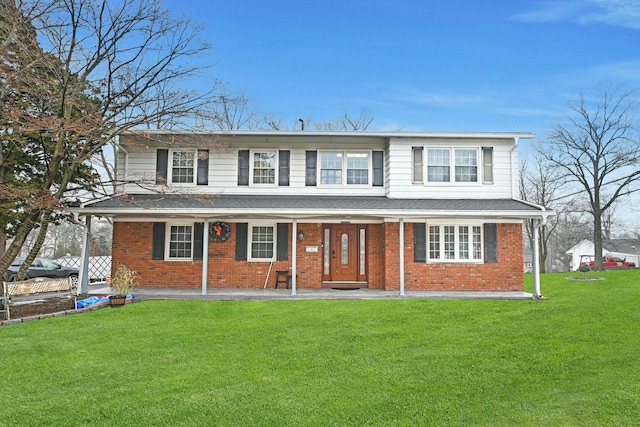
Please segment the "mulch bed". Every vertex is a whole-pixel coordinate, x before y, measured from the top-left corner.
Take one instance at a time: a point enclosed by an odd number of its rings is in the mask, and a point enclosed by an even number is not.
[[[15,305],[11,306],[11,318],[15,319],[46,314],[59,312],[76,308],[73,300],[65,299],[49,299],[51,300],[42,301],[29,304]],[[7,313],[0,313],[0,320],[7,320],[4,316]]]

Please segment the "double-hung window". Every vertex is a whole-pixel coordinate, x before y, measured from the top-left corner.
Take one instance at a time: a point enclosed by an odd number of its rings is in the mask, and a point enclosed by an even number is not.
[[[427,178],[428,182],[450,182],[450,153],[449,149],[427,149]]]
[[[250,225],[249,248],[249,260],[256,261],[270,261],[275,259],[275,248],[276,238],[274,225]]]
[[[168,259],[175,260],[181,260],[192,259],[193,255],[193,225],[172,225],[174,224],[168,226],[169,230],[169,239],[167,239],[167,250],[166,252]]]
[[[196,157],[195,150],[191,151],[179,151],[171,151],[171,183],[176,184],[193,184],[195,173],[194,174]]]
[[[455,182],[478,182],[478,153],[476,149],[455,149]]]
[[[371,167],[370,152],[327,151],[320,152],[319,181],[321,185],[331,185],[335,186],[354,185],[369,185],[370,181]]]
[[[483,246],[482,225],[429,225],[427,234],[428,244],[428,255],[429,261],[462,262],[478,262],[483,260]]]
[[[252,151],[252,165],[251,169],[252,179],[251,183],[258,185],[276,185],[277,181],[277,151]]]
[[[430,148],[426,150],[426,181],[429,183],[447,183],[452,182],[461,183],[478,182],[478,150],[474,148],[466,149],[456,148],[452,149],[448,148]],[[413,154],[413,182],[420,182],[421,173],[417,168],[421,168],[422,156],[420,156],[418,150],[414,147]]]

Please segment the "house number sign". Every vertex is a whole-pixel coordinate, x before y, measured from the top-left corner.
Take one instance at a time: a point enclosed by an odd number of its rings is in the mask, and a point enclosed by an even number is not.
[[[209,235],[210,241],[215,242],[225,242],[229,238],[231,233],[231,229],[228,223],[224,222],[217,221],[210,224],[209,229]]]

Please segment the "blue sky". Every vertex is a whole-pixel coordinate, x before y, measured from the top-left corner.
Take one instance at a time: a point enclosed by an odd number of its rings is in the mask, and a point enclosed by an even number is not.
[[[533,132],[543,139],[553,122],[561,120],[568,113],[567,102],[577,100],[581,92],[590,97],[605,88],[635,89],[640,82],[640,0],[573,0],[555,1],[533,0],[446,0],[346,0],[268,1],[246,0],[169,0],[167,6],[177,13],[183,12],[204,25],[206,39],[214,45],[209,61],[214,64],[208,76],[227,82],[229,91],[245,93],[256,110],[283,118],[286,128],[293,129],[298,117],[322,122],[337,119],[347,110],[354,116],[365,110],[374,120],[368,130],[441,131],[514,131]]]

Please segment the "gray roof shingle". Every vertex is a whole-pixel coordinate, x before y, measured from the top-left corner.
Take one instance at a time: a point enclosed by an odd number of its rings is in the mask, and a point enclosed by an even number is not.
[[[408,213],[429,211],[464,212],[494,212],[499,211],[520,212],[525,215],[540,213],[541,209],[523,202],[511,199],[394,199],[377,196],[291,196],[255,195],[195,195],[173,194],[145,194],[143,195],[121,195],[87,204],[85,209],[95,212],[102,210],[115,214],[119,210],[172,210],[178,213],[182,210],[202,210],[211,209],[217,211],[246,209],[266,213],[273,211],[315,211],[319,213],[332,212],[347,212],[368,211],[379,212],[404,210]]]

